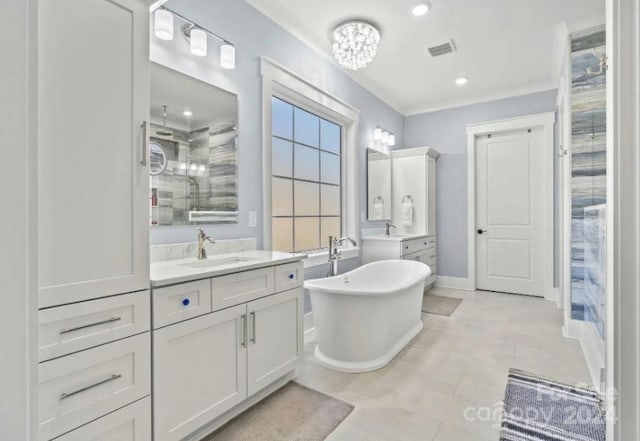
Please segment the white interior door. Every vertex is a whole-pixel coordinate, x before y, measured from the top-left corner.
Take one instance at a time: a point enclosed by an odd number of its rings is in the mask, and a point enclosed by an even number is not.
[[[544,202],[544,155],[543,128],[537,128],[476,137],[476,283],[477,289],[539,296],[543,296],[543,266]]]

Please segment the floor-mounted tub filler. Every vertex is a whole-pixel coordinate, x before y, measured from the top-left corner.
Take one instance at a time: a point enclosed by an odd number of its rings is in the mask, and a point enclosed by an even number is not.
[[[387,260],[369,263],[348,273],[333,277],[306,281],[303,286],[309,290],[316,329],[317,345],[314,352],[319,362],[328,368],[344,372],[367,372],[385,367],[422,329],[421,310],[425,281],[432,272],[427,265],[416,261]]]

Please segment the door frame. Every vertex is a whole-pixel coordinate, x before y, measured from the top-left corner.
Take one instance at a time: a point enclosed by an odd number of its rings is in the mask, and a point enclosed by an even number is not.
[[[554,199],[553,195],[554,187],[554,136],[555,112],[542,113],[507,119],[480,123],[467,126],[467,152],[468,184],[467,194],[468,230],[468,273],[469,289],[475,290],[477,285],[476,263],[476,142],[478,137],[484,135],[508,132],[521,129],[536,128],[543,128],[543,143],[549,147],[543,149],[544,177],[545,186],[543,190],[544,197],[543,204],[543,235],[544,239],[543,250],[543,295],[545,299],[557,301],[557,294],[554,288],[554,246],[553,225]]]

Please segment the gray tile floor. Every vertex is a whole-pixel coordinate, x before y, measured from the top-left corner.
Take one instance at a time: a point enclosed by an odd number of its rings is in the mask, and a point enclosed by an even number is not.
[[[354,412],[329,436],[328,441],[496,441],[499,433],[499,415],[509,368],[519,368],[570,383],[590,382],[589,376],[579,343],[562,337],[562,313],[554,303],[530,297],[484,292],[468,292],[434,288],[433,294],[458,297],[465,299],[451,317],[423,314],[424,330],[385,368],[371,373],[349,374],[331,371],[316,363],[313,354],[315,343],[311,339],[305,346],[305,355],[297,381],[309,387],[336,397],[355,405]]]

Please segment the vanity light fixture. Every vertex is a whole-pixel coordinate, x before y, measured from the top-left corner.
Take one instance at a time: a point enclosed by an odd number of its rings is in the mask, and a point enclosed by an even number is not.
[[[418,17],[426,15],[429,11],[432,5],[428,2],[420,2],[413,7],[411,11],[414,16]]]
[[[222,68],[227,69],[235,69],[235,47],[230,44],[223,44],[220,48],[220,64]]]
[[[466,77],[460,77],[455,80],[455,84],[458,86],[463,86],[467,84],[468,80],[468,78]]]
[[[222,37],[205,28],[196,24],[182,15],[164,6],[162,6],[154,12],[155,21],[154,26],[154,33],[157,38],[164,40],[172,40],[174,28],[174,17],[181,19],[185,24],[182,28],[182,33],[189,44],[190,51],[194,56],[203,57],[208,56],[208,36],[212,37],[221,43],[220,50],[220,64],[223,69],[235,69],[235,48],[233,44]]]
[[[378,147],[382,147],[379,149],[374,147],[374,149],[383,151],[389,147],[395,146],[396,142],[396,138],[393,133],[379,126],[374,129],[373,135],[374,143]]]
[[[169,41],[173,40],[174,28],[174,18],[173,14],[164,8],[160,8],[154,12],[154,33],[156,37],[162,40]]]
[[[192,54],[196,56],[203,57],[207,55],[207,34],[203,30],[196,27],[190,30],[190,50]]]
[[[395,136],[393,133],[390,133],[388,137],[388,146],[395,146],[396,141]]]
[[[185,110],[183,113],[184,116],[187,117],[191,117],[193,115],[192,111],[188,110]]]

